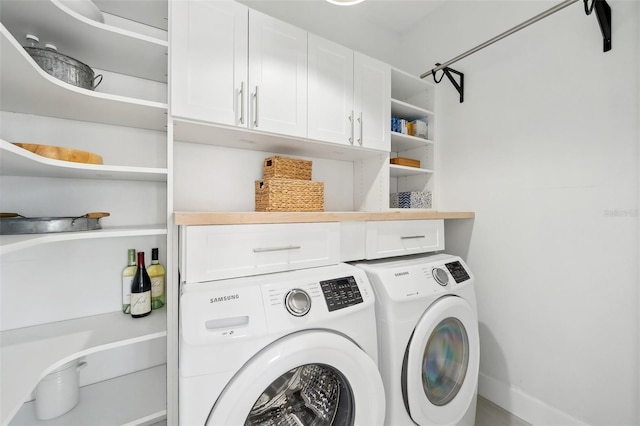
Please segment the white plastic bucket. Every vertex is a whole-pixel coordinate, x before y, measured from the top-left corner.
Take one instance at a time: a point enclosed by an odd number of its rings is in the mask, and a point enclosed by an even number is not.
[[[79,400],[79,370],[86,365],[86,362],[80,362],[76,359],[61,366],[43,378],[37,386],[35,393],[35,403],[36,417],[41,420],[51,419],[59,416],[69,411],[76,406]]]

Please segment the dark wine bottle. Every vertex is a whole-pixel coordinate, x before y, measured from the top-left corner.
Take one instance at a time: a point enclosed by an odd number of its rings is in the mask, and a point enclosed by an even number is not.
[[[145,267],[145,261],[144,252],[137,252],[137,270],[131,284],[131,294],[130,298],[131,306],[131,316],[135,318],[143,317],[149,315],[151,312],[151,281]]]

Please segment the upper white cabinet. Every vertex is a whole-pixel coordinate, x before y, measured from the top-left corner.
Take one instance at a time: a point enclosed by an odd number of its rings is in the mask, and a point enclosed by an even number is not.
[[[293,136],[306,137],[307,133],[307,32],[254,10],[249,10],[249,93],[250,118],[249,127],[257,130]]]
[[[307,41],[307,32],[231,1],[221,1],[213,2],[193,0],[189,1],[171,2],[172,14],[172,69],[171,112],[174,117],[228,125],[299,137],[306,137]]]
[[[388,151],[390,146],[390,67],[386,64],[325,39],[309,34],[309,119],[308,138],[313,139]]]
[[[248,47],[248,7],[232,1],[175,1],[170,3],[172,24],[171,43],[171,112],[172,116],[236,126],[246,126],[248,122],[247,115],[248,65],[247,59]]]

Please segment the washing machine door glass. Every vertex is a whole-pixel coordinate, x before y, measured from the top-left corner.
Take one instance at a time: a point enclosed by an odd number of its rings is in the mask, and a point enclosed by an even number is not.
[[[406,350],[402,373],[402,386],[405,405],[412,419],[419,424],[431,424],[436,425],[457,424],[466,413],[476,395],[479,364],[479,342],[477,316],[469,303],[461,297],[447,296],[436,301],[427,309],[418,322]]]
[[[259,351],[231,379],[213,405],[206,424],[210,426],[227,425],[263,426],[290,425],[328,426],[333,425],[382,425],[384,420],[385,404],[383,383],[374,360],[352,341],[341,335],[327,331],[315,330],[297,332],[278,339]]]
[[[307,364],[290,370],[273,381],[261,395],[250,410],[245,426],[288,425],[302,425],[329,426],[333,424],[353,424],[354,413],[352,392],[346,380],[340,373],[331,367],[318,364]]]

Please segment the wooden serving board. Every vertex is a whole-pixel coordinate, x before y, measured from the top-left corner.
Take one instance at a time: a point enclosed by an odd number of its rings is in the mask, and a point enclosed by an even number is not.
[[[75,149],[46,145],[23,143],[12,143],[15,145],[31,152],[37,155],[57,160],[93,164],[103,164],[102,156],[89,152]]]
[[[407,158],[401,157],[397,157],[395,158],[391,158],[390,161],[391,164],[420,168],[420,161],[418,160]]]

